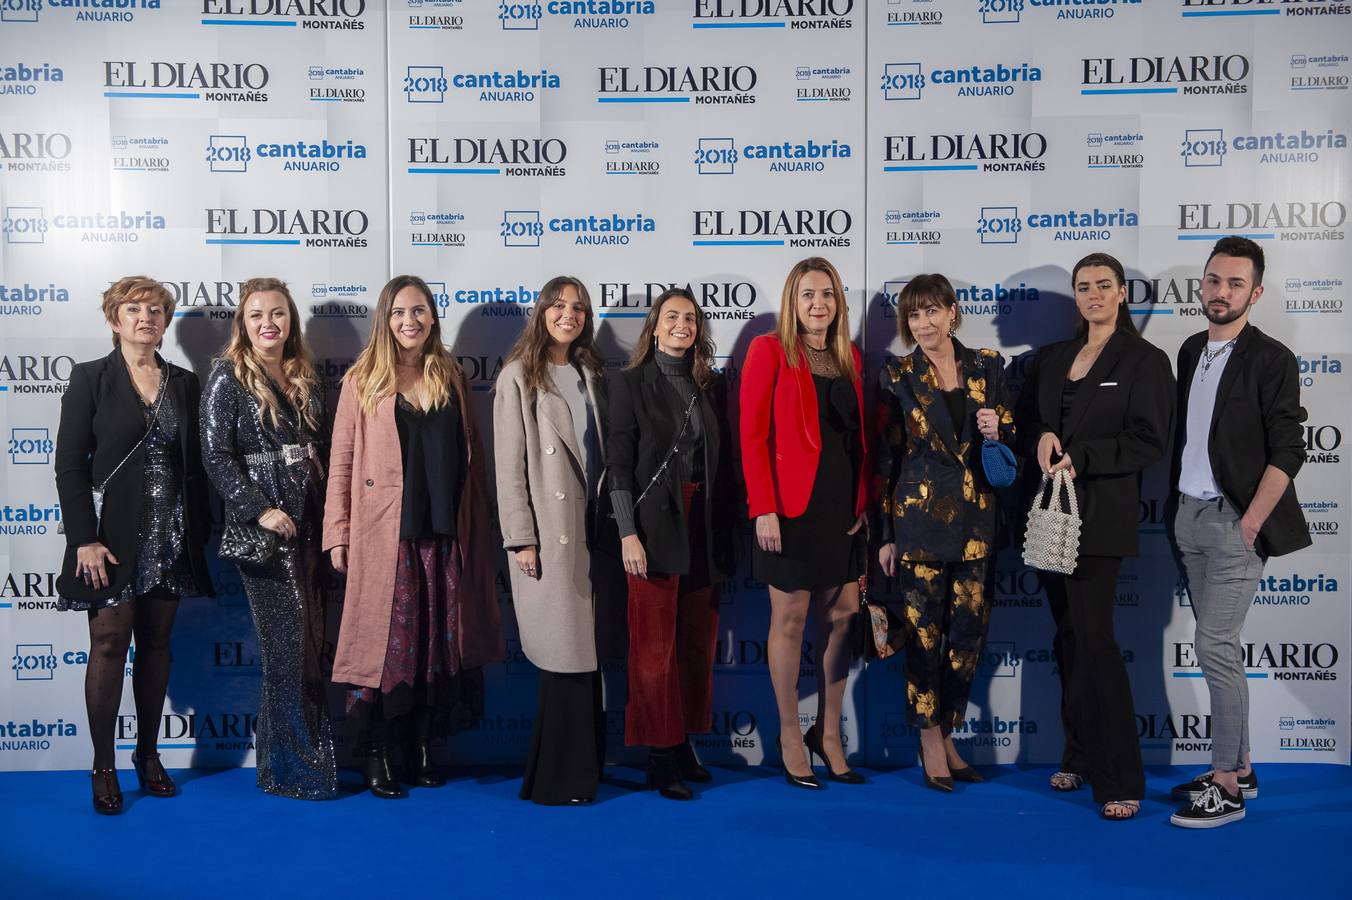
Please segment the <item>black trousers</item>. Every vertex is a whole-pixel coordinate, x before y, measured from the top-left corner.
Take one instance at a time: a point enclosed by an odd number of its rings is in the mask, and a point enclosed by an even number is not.
[[[606,724],[602,704],[602,688],[599,672],[577,673],[554,673],[541,670],[539,684],[539,705],[520,796],[543,805],[561,805],[577,798],[595,799],[599,780],[604,764],[606,744]]]
[[[1122,561],[1120,557],[1081,557],[1075,572],[1069,576],[1048,575],[1044,583],[1057,630],[1054,643],[1062,688],[1061,712],[1066,741],[1060,769],[1079,775],[1092,786],[1095,802],[1144,799],[1144,779],[1135,712],[1127,670],[1114,636],[1113,622],[1116,584]]]

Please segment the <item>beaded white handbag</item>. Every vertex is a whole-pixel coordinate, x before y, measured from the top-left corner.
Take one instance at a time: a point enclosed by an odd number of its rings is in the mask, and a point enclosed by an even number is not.
[[[1077,500],[1070,475],[1064,468],[1050,476],[1044,474],[1028,515],[1023,553],[1023,559],[1026,564],[1039,570],[1068,574],[1076,569],[1080,541],[1081,523]]]

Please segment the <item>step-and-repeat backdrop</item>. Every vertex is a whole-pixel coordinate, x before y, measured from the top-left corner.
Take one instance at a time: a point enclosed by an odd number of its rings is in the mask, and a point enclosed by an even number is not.
[[[706,311],[733,387],[749,339],[771,328],[787,268],[808,254],[833,259],[848,285],[850,322],[873,376],[885,354],[896,352],[894,302],[910,276],[943,271],[960,290],[966,344],[1000,348],[1017,382],[1031,348],[1070,334],[1069,266],[1087,251],[1108,250],[1127,264],[1131,310],[1144,335],[1170,352],[1201,327],[1200,275],[1211,241],[1232,232],[1258,239],[1270,254],[1265,291],[1253,320],[1299,354],[1308,462],[1296,481],[1315,544],[1269,564],[1245,632],[1256,760],[1348,763],[1350,704],[1347,512],[1352,490],[1342,442],[1347,425],[1349,152],[1352,4],[1346,0],[604,0],[192,0],[0,0],[0,352],[0,428],[7,440],[0,502],[0,769],[81,768],[90,758],[81,690],[88,643],[84,616],[56,611],[55,574],[64,544],[51,464],[61,396],[73,364],[109,351],[98,295],[117,276],[143,272],[163,280],[180,300],[165,355],[204,374],[223,343],[243,279],[264,274],[285,278],[303,309],[304,329],[332,389],[364,342],[375,297],[390,273],[415,272],[432,285],[448,339],[468,372],[486,425],[492,382],[542,283],[558,272],[579,275],[589,286],[607,359],[622,366],[653,297],[670,285],[690,286]],[[1117,621],[1148,762],[1206,762],[1210,747],[1209,705],[1191,642],[1192,615],[1164,534],[1165,472],[1148,471],[1139,516],[1143,554],[1123,568]],[[260,667],[247,601],[232,567],[216,565],[217,599],[183,601],[160,743],[171,765],[250,765]],[[977,762],[1055,761],[1061,744],[1051,621],[1038,575],[1007,550],[999,560],[989,646],[959,740]],[[707,760],[758,763],[777,726],[766,666],[767,598],[746,567],[722,591],[713,722],[696,743]],[[535,671],[519,650],[505,578],[499,580],[510,659],[489,671],[487,716],[442,748],[450,760],[507,763],[525,756],[535,705]],[[912,762],[918,739],[906,722],[903,676],[895,659],[852,672],[845,708],[847,743],[871,764]],[[624,597],[600,597],[612,757],[622,759]],[[801,660],[802,723],[817,713],[811,638]],[[138,728],[127,687],[117,746],[129,752]],[[326,574],[331,635],[341,610],[341,581]]]

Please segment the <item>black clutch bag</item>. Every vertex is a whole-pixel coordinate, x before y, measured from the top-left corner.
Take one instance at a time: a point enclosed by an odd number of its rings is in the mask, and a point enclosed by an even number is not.
[[[226,523],[218,551],[219,558],[234,562],[260,566],[266,564],[277,551],[280,539],[277,534],[254,523],[242,523],[230,521]]]
[[[868,588],[868,575],[859,578],[860,606],[854,622],[854,643],[858,656],[863,659],[884,659],[894,654],[902,642],[900,622],[890,615],[886,607],[870,598]]]

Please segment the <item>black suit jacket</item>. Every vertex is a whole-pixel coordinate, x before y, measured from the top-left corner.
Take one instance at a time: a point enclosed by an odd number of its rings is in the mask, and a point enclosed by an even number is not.
[[[138,443],[146,432],[140,402],[120,351],[116,348],[105,358],[76,365],[63,398],[55,454],[55,474],[67,544],[57,587],[61,595],[72,600],[95,601],[115,596],[127,586],[136,569],[143,495],[144,454]],[[200,382],[195,374],[156,357],[168,372],[165,389],[182,416],[179,438],[185,482],[182,488],[186,553],[199,596],[214,596],[203,550],[211,529],[207,482],[201,460],[199,426]],[[77,547],[101,541],[120,563],[109,566],[110,586],[96,591],[75,575]],[[134,446],[135,450],[105,489],[101,523],[97,524],[91,495],[94,486],[103,483]]]
[[[1215,478],[1227,500],[1238,510],[1248,509],[1268,464],[1285,472],[1292,480],[1260,530],[1255,549],[1264,557],[1284,555],[1312,544],[1293,481],[1305,461],[1305,444],[1302,424],[1308,416],[1300,403],[1300,381],[1297,358],[1288,348],[1250,324],[1243,328],[1224,368],[1218,388],[1208,436],[1208,454]],[[1187,440],[1187,409],[1191,385],[1207,335],[1201,331],[1185,340],[1178,353],[1178,421],[1170,483],[1176,488],[1179,484],[1183,448]]]
[[[633,518],[652,572],[679,575],[691,572],[690,541],[683,509],[682,492],[677,466],[669,465],[661,481],[650,490],[640,505],[638,498],[660,466],[678,434],[685,405],[660,370],[652,358],[637,368],[623,370],[611,376],[607,439],[607,489],[629,491],[636,505]],[[725,378],[719,373],[712,384],[700,393],[700,401],[692,412],[702,417],[704,456],[704,521],[710,576],[717,580],[734,573],[733,530],[735,516]]]
[[[1079,387],[1064,422],[1062,418],[1062,392],[1068,371],[1085,340],[1078,338],[1042,347],[1036,354],[1020,398],[1019,437],[1033,460],[1040,435],[1050,432],[1058,436],[1075,469],[1082,524],[1080,551],[1081,556],[1135,556],[1139,548],[1138,531],[1141,471],[1164,457],[1173,430],[1175,383],[1167,354],[1138,335],[1119,330],[1110,338]],[[1028,467],[1031,477],[1041,477],[1035,464]]]

